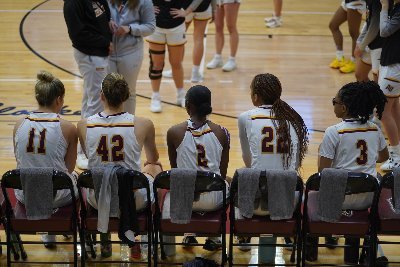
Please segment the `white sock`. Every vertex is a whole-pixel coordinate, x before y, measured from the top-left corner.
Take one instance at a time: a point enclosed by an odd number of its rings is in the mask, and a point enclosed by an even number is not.
[[[222,57],[222,55],[220,54],[215,54],[214,58],[219,59],[223,58]]]
[[[399,144],[395,146],[392,146],[392,150],[396,156],[400,156],[400,144]]]
[[[342,60],[342,59],[344,55],[343,50],[337,50],[336,53],[336,57],[338,60]]]
[[[160,93],[158,92],[153,92],[152,94],[152,98],[157,98],[158,97],[159,98],[160,97]]]
[[[235,57],[229,56],[228,60],[235,61]]]
[[[178,94],[185,91],[184,90],[183,88],[182,88],[177,88],[177,92]]]
[[[275,16],[274,15],[275,19],[280,20],[281,20],[281,16]]]
[[[196,73],[199,72],[200,68],[201,67],[197,65],[193,65],[192,70],[192,72]]]

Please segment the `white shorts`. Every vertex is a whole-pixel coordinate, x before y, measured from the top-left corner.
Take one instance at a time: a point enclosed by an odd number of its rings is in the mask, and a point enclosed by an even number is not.
[[[379,71],[379,80],[378,82],[381,89],[386,96],[390,98],[396,98],[400,96],[400,63],[396,64],[395,64],[387,66],[381,66],[380,70]]]
[[[362,0],[359,0],[353,1],[349,3],[345,3],[345,0],[343,0],[341,5],[343,9],[347,12],[348,8],[349,9],[357,10],[360,14],[362,14],[366,12],[366,2]]]
[[[186,43],[185,31],[186,31],[185,23],[183,23],[175,28],[167,29],[156,27],[155,32],[151,35],[146,38],[146,41],[150,43],[160,44],[164,45],[166,44],[170,46],[177,46],[182,45]]]
[[[240,3],[242,2],[239,0],[216,0],[217,5],[220,6],[225,4]]]
[[[208,20],[212,18],[212,9],[211,5],[209,5],[208,9],[202,12],[193,12],[188,15],[185,17],[185,21],[186,23],[190,23],[193,19],[203,21]]]
[[[361,59],[365,64],[372,65],[372,71],[374,74],[378,74],[379,72],[380,62],[380,58],[382,49],[380,48],[371,50],[367,47],[365,51],[363,53],[361,57]]]

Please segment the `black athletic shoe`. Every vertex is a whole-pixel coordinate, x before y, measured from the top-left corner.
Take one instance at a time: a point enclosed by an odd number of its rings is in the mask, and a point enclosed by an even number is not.
[[[191,247],[191,245],[198,244],[198,242],[195,237],[196,236],[184,236],[183,241],[182,239],[183,247],[188,248],[186,247]]]
[[[290,245],[290,247],[288,246],[284,248],[287,250],[292,251],[293,249],[293,242],[290,237],[284,237],[284,241],[286,245]]]
[[[325,242],[327,246],[328,249],[335,249],[338,244],[338,239],[340,238],[336,237],[330,236],[329,237],[325,237]]]
[[[219,240],[213,240],[209,238],[207,238],[205,243],[202,248],[208,251],[213,251],[220,250],[222,247],[221,241]]]
[[[247,246],[244,244],[250,244],[251,242],[251,237],[237,237],[238,243],[239,244],[241,245],[237,247],[239,248],[238,249],[242,251],[249,251],[251,250],[251,246]]]

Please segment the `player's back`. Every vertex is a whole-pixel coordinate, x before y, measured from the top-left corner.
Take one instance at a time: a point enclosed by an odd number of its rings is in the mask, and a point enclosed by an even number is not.
[[[89,161],[88,166],[90,168],[109,162],[114,162],[126,168],[141,171],[140,162],[141,148],[136,138],[135,131],[135,116],[125,112],[107,116],[100,113],[91,116],[87,119],[86,150]]]

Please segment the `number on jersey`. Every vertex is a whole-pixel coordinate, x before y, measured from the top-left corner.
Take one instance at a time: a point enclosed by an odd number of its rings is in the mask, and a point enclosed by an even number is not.
[[[367,155],[368,149],[367,144],[365,140],[358,140],[356,144],[357,149],[360,149],[360,156],[356,158],[356,161],[358,165],[364,165],[367,163],[368,159],[368,153]]]
[[[46,129],[43,129],[39,134],[39,145],[37,149],[37,153],[40,154],[46,154],[45,140],[46,134]],[[34,141],[35,133],[36,128],[31,128],[31,130],[29,132],[28,142],[27,147],[26,149],[27,153],[35,153]]]
[[[111,138],[111,146],[112,144],[111,152],[109,148],[108,135],[102,135],[100,138],[97,149],[97,154],[102,158],[100,159],[104,162],[112,162],[123,161],[124,159],[124,154],[123,150],[124,146],[124,141],[122,136],[118,135],[113,135]],[[111,153],[111,158],[110,156]]]
[[[286,142],[280,138],[277,140],[276,151],[277,152],[273,152],[275,151],[275,145],[273,144],[275,133],[274,128],[270,127],[271,126],[267,126],[262,128],[261,135],[262,133],[263,137],[261,141],[261,151],[264,155],[264,153],[288,153],[289,150]]]
[[[208,162],[206,158],[206,154],[204,146],[200,144],[198,144],[196,145],[197,153],[197,158],[198,166],[204,167],[208,167]]]

